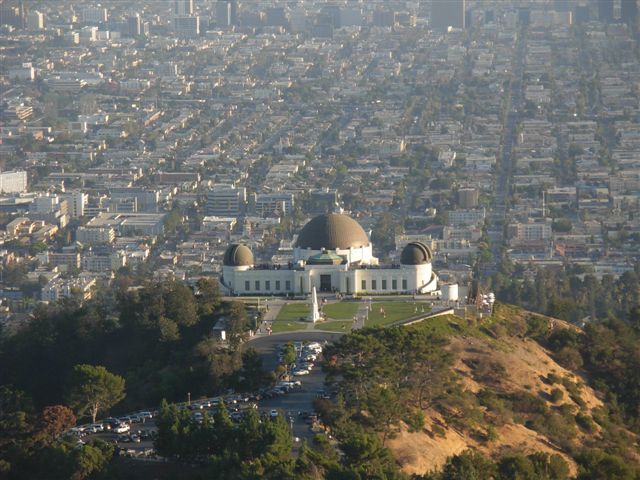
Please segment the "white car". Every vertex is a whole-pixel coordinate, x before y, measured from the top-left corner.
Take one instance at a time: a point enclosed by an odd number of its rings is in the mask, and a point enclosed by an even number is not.
[[[122,433],[126,433],[130,431],[130,425],[129,425],[125,423],[121,423],[113,429],[113,432],[120,434]]]
[[[297,370],[293,372],[293,375],[296,376],[302,376],[307,375],[310,373],[309,370],[308,370],[300,369],[302,370]]]
[[[271,418],[275,418],[279,415],[278,414],[277,410],[274,409],[270,411],[270,416]]]

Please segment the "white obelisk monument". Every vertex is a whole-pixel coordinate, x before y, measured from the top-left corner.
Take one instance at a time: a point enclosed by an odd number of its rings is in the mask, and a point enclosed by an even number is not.
[[[314,285],[312,289],[311,304],[311,310],[309,315],[308,320],[314,323],[320,320],[320,315],[317,296],[316,289]]]

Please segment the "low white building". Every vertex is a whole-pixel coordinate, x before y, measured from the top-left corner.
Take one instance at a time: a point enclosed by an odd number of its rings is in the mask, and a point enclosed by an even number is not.
[[[7,171],[0,173],[0,193],[20,193],[26,191],[27,187],[27,171]]]
[[[401,252],[400,265],[380,265],[377,258],[372,255],[372,245],[366,233],[358,223],[347,215],[339,214],[325,214],[314,218],[303,227],[294,246],[292,258],[288,265],[255,265],[253,254],[245,244],[232,244],[224,254],[221,283],[228,293],[240,295],[264,295],[309,294],[315,288],[320,292],[338,292],[346,294],[434,293],[438,291],[438,277],[432,270],[432,253],[428,246],[420,242],[410,242]]]
[[[69,298],[75,295],[84,300],[88,300],[92,297],[94,288],[96,285],[96,278],[84,279],[77,278],[69,279],[55,278],[42,287],[41,292],[41,299],[44,301],[55,302],[64,298]]]

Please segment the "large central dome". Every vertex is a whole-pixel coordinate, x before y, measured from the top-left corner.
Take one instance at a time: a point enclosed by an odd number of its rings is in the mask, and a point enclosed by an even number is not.
[[[296,243],[296,247],[304,249],[320,250],[325,249],[330,250],[356,248],[368,246],[370,242],[367,235],[359,223],[347,215],[331,213],[318,216],[309,221],[300,232]]]

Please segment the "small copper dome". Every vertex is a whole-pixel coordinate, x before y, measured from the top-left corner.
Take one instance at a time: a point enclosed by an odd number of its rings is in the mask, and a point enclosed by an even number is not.
[[[432,252],[423,242],[409,242],[404,248],[401,253],[400,263],[404,265],[419,265],[431,263],[432,259]]]
[[[254,262],[254,258],[252,252],[246,245],[242,244],[231,244],[225,252],[223,260],[223,266],[252,266]]]

